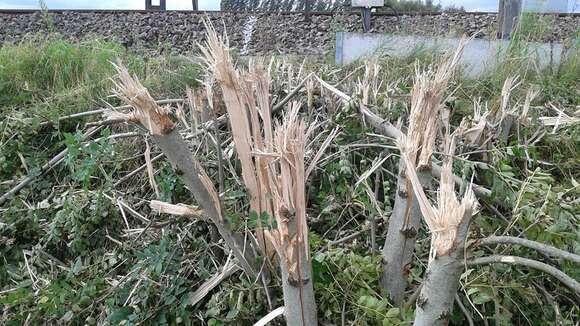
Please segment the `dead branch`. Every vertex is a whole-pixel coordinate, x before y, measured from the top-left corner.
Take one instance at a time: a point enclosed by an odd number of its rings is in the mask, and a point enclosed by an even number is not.
[[[578,264],[580,264],[580,255],[565,251],[549,245],[526,239],[513,237],[509,236],[493,236],[477,240],[474,244],[478,246],[483,246],[497,244],[509,244],[518,245],[539,251],[550,256],[556,257],[568,260]]]
[[[59,117],[58,120],[59,123],[66,120],[101,114],[105,113],[111,110],[122,110],[132,108],[128,104],[123,106],[119,106],[111,108],[104,108],[88,111],[81,112],[65,116]],[[166,99],[162,100],[157,100],[156,103],[161,105],[164,104],[182,103],[185,100],[181,99]],[[45,121],[40,123],[40,126],[51,125],[55,122],[51,121]]]
[[[197,207],[181,204],[175,205],[156,200],[152,200],[150,203],[150,207],[152,211],[159,213],[173,215],[177,216],[194,217],[202,216],[204,212]]]
[[[277,308],[272,311],[258,321],[252,326],[265,326],[270,322],[279,316],[283,315],[285,311],[284,306]]]
[[[580,294],[580,283],[560,270],[550,265],[534,260],[516,256],[507,256],[495,255],[491,256],[474,258],[466,261],[466,266],[471,266],[484,265],[498,263],[503,263],[513,265],[520,265],[541,271],[552,276],[560,281],[577,294]]]
[[[255,251],[248,242],[244,241],[243,237],[233,232],[230,227],[229,222],[223,215],[221,206],[214,187],[206,173],[190,151],[187,144],[171,120],[167,110],[157,105],[148,92],[135,77],[131,77],[127,69],[120,65],[115,66],[119,74],[119,80],[116,84],[116,94],[123,100],[134,108],[133,114],[135,122],[150,132],[153,139],[165,154],[180,176],[185,185],[192,193],[205,212],[217,227],[220,234],[239,262],[247,275],[256,280],[259,274],[256,262]]]
[[[398,139],[402,134],[400,130],[389,122],[381,118],[363,105],[359,105],[359,111],[363,118],[368,123],[379,133],[387,137]],[[319,81],[321,85],[339,96],[345,105],[349,105],[354,102],[354,99],[318,77],[319,76],[314,77]],[[473,186],[473,190],[476,195],[481,198],[487,198],[491,196],[491,190],[475,184]],[[441,167],[433,162],[431,171],[434,177],[440,178],[441,173]],[[465,185],[460,177],[453,176],[454,181],[459,187],[463,188]]]
[[[189,304],[193,306],[200,302],[208,293],[216,287],[223,281],[239,270],[239,268],[233,261],[229,260],[228,261],[222,270],[222,271],[214,275],[202,284],[189,298]]]

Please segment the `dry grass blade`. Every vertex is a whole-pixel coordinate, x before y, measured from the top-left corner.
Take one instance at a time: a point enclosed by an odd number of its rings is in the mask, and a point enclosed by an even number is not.
[[[149,182],[152,188],[153,188],[156,195],[156,198],[160,198],[160,195],[159,190],[157,184],[155,180],[155,176],[153,166],[151,159],[151,151],[149,143],[146,137],[145,140],[146,147],[144,155],[147,167],[147,171]]]
[[[316,166],[318,162],[332,141],[338,136],[339,132],[339,127],[334,128],[324,141],[310,163],[306,171],[305,178],[305,179],[309,179],[308,178]]]
[[[509,101],[511,97],[512,92],[521,84],[519,81],[519,76],[513,76],[506,79],[502,87],[501,95],[501,99],[500,110],[499,114],[501,114],[501,120],[508,113]]]
[[[483,134],[487,125],[487,118],[489,114],[487,108],[483,109],[481,103],[477,100],[473,105],[474,115],[470,124],[465,118],[461,124],[466,130],[463,133],[464,138],[472,145],[477,145],[481,146],[483,142],[482,137]]]
[[[523,107],[519,117],[519,119],[522,123],[526,123],[526,119],[531,105],[532,101],[534,101],[540,93],[541,89],[535,86],[528,89]]]

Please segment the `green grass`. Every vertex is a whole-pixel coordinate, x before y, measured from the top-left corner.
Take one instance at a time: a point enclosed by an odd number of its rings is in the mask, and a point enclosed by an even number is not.
[[[166,56],[151,57],[130,52],[119,44],[98,39],[90,39],[78,43],[65,40],[57,36],[47,36],[37,35],[25,41],[17,44],[6,43],[0,47],[0,113],[5,119],[0,120],[0,175],[3,179],[28,173],[21,162],[18,153],[23,156],[29,167],[33,170],[61,150],[65,132],[74,133],[79,123],[92,119],[101,119],[98,116],[80,119],[71,119],[59,124],[41,126],[39,122],[54,121],[65,115],[105,107],[108,103],[114,106],[120,104],[117,98],[111,97],[115,72],[111,63],[120,60],[136,74],[156,98],[183,97],[186,87],[195,87],[200,77],[200,66],[185,58]]]
[[[147,58],[128,52],[119,44],[96,39],[75,43],[56,37],[47,37],[37,36],[19,44],[5,44],[0,49],[0,106],[4,113],[14,107],[29,117],[50,117],[82,111],[101,105],[111,92],[114,69],[110,63],[120,59],[133,71],[137,73],[144,83],[158,96],[169,96],[182,93],[186,86],[196,86],[199,73],[198,66],[181,58],[169,57]]]

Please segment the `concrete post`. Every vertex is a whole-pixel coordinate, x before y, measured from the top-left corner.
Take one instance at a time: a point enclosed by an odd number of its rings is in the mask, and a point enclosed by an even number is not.
[[[166,0],[160,0],[160,4],[159,6],[155,6],[152,4],[152,0],[145,0],[145,9],[148,10],[156,10],[165,11],[166,9]]]
[[[509,39],[512,32],[516,25],[519,18],[521,14],[522,8],[522,0],[500,0],[498,12],[498,38],[505,39]]]

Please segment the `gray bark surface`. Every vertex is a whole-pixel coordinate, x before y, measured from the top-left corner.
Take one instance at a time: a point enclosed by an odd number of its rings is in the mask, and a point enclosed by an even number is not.
[[[199,176],[198,164],[195,160],[187,144],[179,133],[177,128],[165,135],[152,135],[153,139],[162,150],[171,163],[186,186],[192,193],[204,211],[216,226],[226,245],[230,248],[247,275],[255,279],[259,276],[259,269],[256,265],[256,254],[249,241],[245,241],[241,235],[236,234],[232,231],[226,218],[222,218],[218,207],[214,204],[212,199],[207,191]]]
[[[453,247],[448,254],[441,256],[436,256],[429,262],[423,283],[422,288],[416,303],[416,312],[414,326],[420,326],[447,325],[449,321],[458,287],[461,274],[463,270],[464,251],[471,217],[471,210],[467,210],[462,222],[458,228],[456,241]]]
[[[381,118],[376,114],[364,106],[360,106],[359,111],[365,122],[372,126],[375,131],[387,137],[398,139],[401,135],[401,131],[388,121]],[[490,190],[478,185],[474,184],[473,183],[472,188],[477,197],[482,198],[486,198],[491,197],[492,194]],[[433,162],[431,169],[432,175],[437,178],[440,178],[441,172],[441,167]],[[465,185],[461,178],[454,176],[455,183],[460,187],[464,187]],[[348,104],[351,100],[350,98],[346,99],[342,99]]]
[[[310,262],[306,260],[305,250],[301,250],[300,261],[300,270],[301,280],[295,280],[290,276],[286,263],[281,263],[281,272],[285,312],[284,313],[286,320],[288,326],[317,326],[317,306],[315,300]]]
[[[560,270],[550,265],[534,260],[516,256],[505,256],[497,255],[495,256],[491,256],[475,258],[466,262],[466,266],[472,266],[489,264],[500,263],[525,266],[531,268],[541,271],[550,275],[557,279],[577,294],[580,294],[580,283]]]
[[[496,244],[509,244],[518,245],[539,251],[550,256],[556,257],[568,260],[578,264],[580,264],[580,255],[575,254],[570,252],[559,249],[549,245],[526,239],[508,236],[491,236],[477,241],[477,244],[480,246]]]
[[[417,233],[421,225],[422,216],[419,206],[412,189],[407,189],[407,181],[404,170],[405,170],[404,163],[400,162],[397,184],[397,190],[395,196],[395,202],[389,222],[385,244],[382,251],[382,263],[383,271],[381,277],[381,284],[386,293],[394,304],[398,306],[402,305],[404,301],[404,293],[407,286],[407,277],[412,261],[415,245]],[[425,186],[429,184],[431,179],[431,172],[420,172],[418,175],[422,184]],[[407,208],[410,202],[411,207]]]

